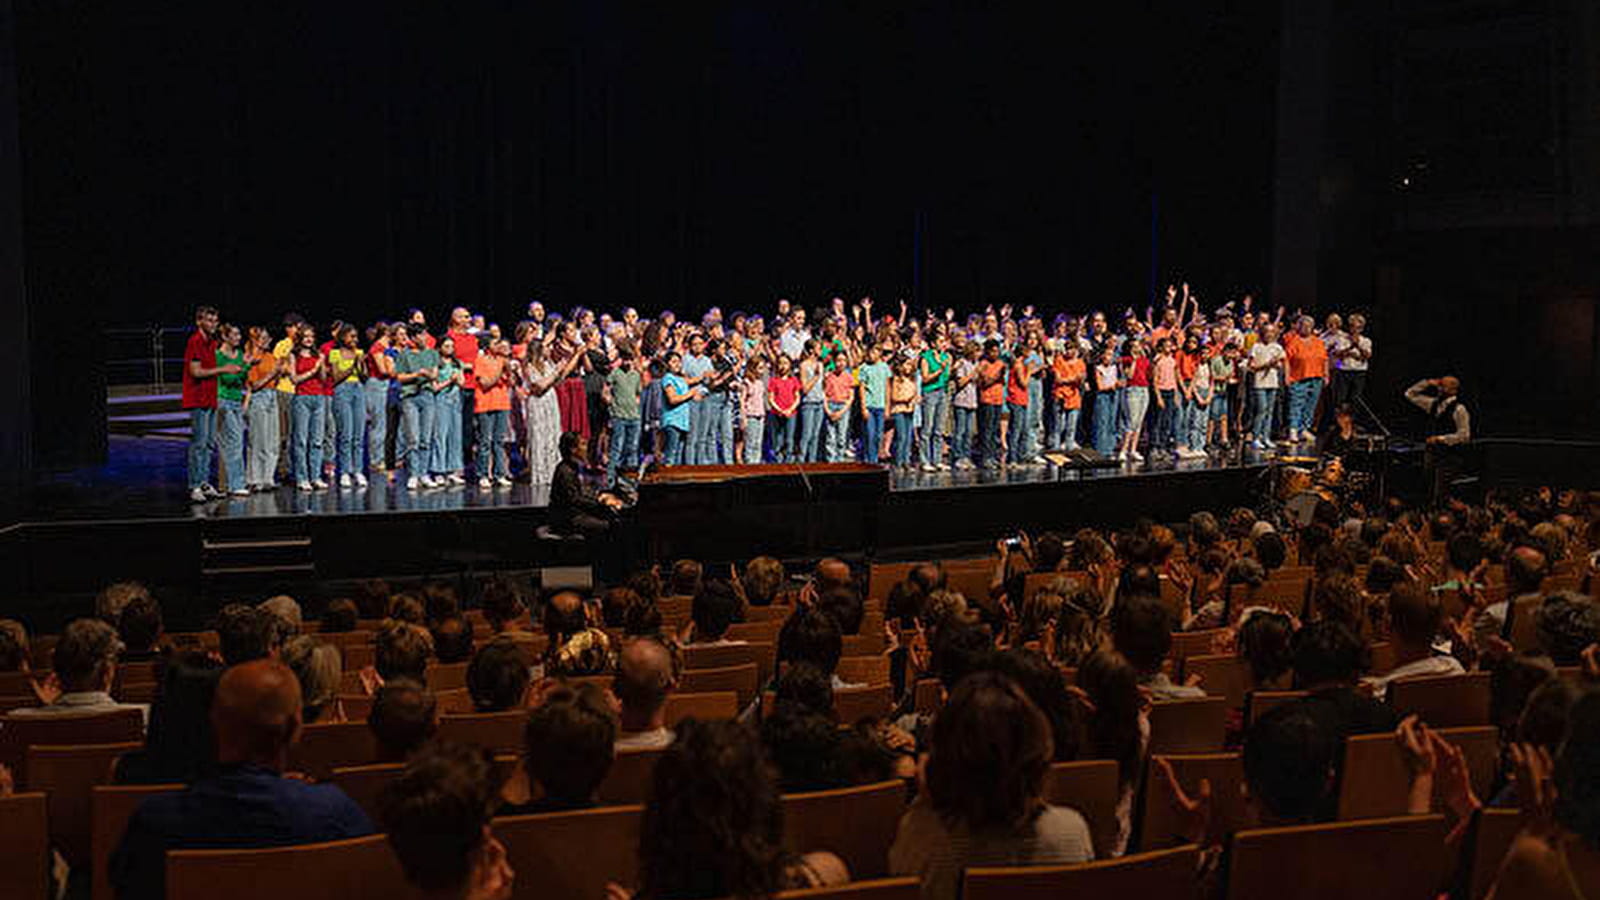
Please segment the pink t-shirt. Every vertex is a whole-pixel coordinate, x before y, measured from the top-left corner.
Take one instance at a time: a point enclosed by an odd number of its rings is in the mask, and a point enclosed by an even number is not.
[[[740,382],[742,387],[741,406],[741,413],[745,418],[756,417],[765,417],[767,410],[766,406],[767,400],[766,381],[759,379],[745,379]]]
[[[1168,355],[1156,357],[1153,361],[1151,374],[1153,386],[1156,390],[1175,390],[1177,386],[1177,361],[1175,357]]]

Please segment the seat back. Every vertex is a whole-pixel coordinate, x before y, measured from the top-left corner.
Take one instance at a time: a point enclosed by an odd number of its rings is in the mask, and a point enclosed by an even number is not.
[[[843,682],[869,685],[890,684],[890,658],[881,654],[865,656],[844,656],[839,659],[835,673]]]
[[[1342,820],[1403,815],[1407,813],[1407,795],[1410,777],[1404,757],[1392,733],[1349,736],[1345,742],[1337,817]],[[1487,796],[1493,785],[1499,758],[1498,731],[1492,726],[1437,729],[1439,735],[1463,751],[1475,793],[1479,796]],[[1441,809],[1440,800],[1436,794],[1434,808]]]
[[[850,725],[863,718],[883,716],[888,713],[892,704],[892,687],[888,684],[879,684],[865,687],[842,688],[834,691],[834,705],[837,721],[844,725]]]
[[[433,663],[426,670],[426,685],[435,693],[465,688],[468,662],[458,662],[454,663]]]
[[[1191,798],[1198,796],[1200,781],[1210,781],[1212,802],[1211,812],[1213,833],[1230,834],[1250,821],[1246,804],[1240,789],[1244,779],[1241,754],[1237,753],[1214,753],[1210,754],[1176,754],[1162,756],[1172,767],[1179,784]],[[1159,773],[1153,757],[1147,768],[1143,796],[1139,848],[1148,850],[1180,845],[1186,842],[1183,832],[1184,824],[1176,812],[1173,798],[1165,780]]]
[[[339,788],[362,808],[374,822],[378,821],[378,800],[384,789],[404,771],[405,763],[375,763],[370,765],[339,767],[333,769],[328,780]]]
[[[1479,809],[1473,828],[1467,866],[1467,900],[1479,900],[1487,895],[1498,875],[1503,861],[1522,826],[1521,810],[1490,808]]]
[[[782,799],[784,818],[784,841],[788,850],[797,854],[816,851],[831,851],[846,862],[852,878],[872,878],[888,874],[888,852],[907,802],[906,784],[899,779],[843,789],[783,795]]]
[[[1539,645],[1536,623],[1536,614],[1543,601],[1542,594],[1517,598],[1510,601],[1507,613],[1512,618],[1509,641],[1517,652],[1524,653],[1537,650]]]
[[[1054,900],[1070,897],[1176,898],[1194,895],[1199,855],[1196,845],[1129,855],[1115,859],[1068,865],[968,868],[964,876],[963,899],[968,900]]]
[[[752,618],[745,622],[732,624],[725,635],[728,639],[760,643],[775,643],[784,621],[783,616],[758,619]],[[786,614],[790,608],[782,608]],[[751,609],[772,609],[770,607]]]
[[[931,715],[935,713],[942,707],[943,699],[943,684],[936,679],[919,679],[916,683],[914,689],[914,708],[917,713],[925,715]]]
[[[655,766],[663,751],[659,749],[619,750],[599,789],[601,802],[619,804],[642,804],[648,800]]]
[[[0,671],[0,694],[12,696],[32,695],[32,690],[31,684],[36,680],[43,683],[50,674],[49,669],[25,672],[21,671]]]
[[[138,750],[142,745],[134,741],[103,744],[69,745],[31,745],[27,752],[27,776],[24,786],[26,790],[43,792],[48,794],[51,841],[69,864],[76,867],[86,865],[91,859],[92,788],[111,782],[117,757]]]
[[[0,897],[34,900],[43,900],[48,893],[50,864],[48,804],[45,794],[32,792],[0,797]]]
[[[699,693],[733,691],[738,695],[740,708],[747,706],[756,695],[758,680],[758,667],[753,661],[744,664],[704,669],[686,668],[681,675],[677,689],[686,693]]]
[[[474,704],[469,692],[465,687],[433,691],[439,715],[449,715],[466,714],[474,712]]]
[[[301,900],[349,900],[356,897],[415,898],[421,896],[406,881],[384,834],[315,844],[255,849],[172,850],[167,853],[166,900],[201,900],[225,896],[230,900],[279,900],[285,896]]]
[[[6,716],[0,720],[0,763],[12,768],[18,783],[26,783],[26,749],[35,745],[57,746],[138,742],[143,740],[143,715],[137,708],[126,708],[109,712],[84,715]]]
[[[737,693],[730,691],[693,693],[672,692],[668,694],[665,706],[665,719],[668,727],[673,727],[683,720],[691,717],[702,720],[735,719],[739,710]]]
[[[1245,707],[1245,723],[1246,728],[1258,718],[1276,706],[1309,696],[1309,692],[1301,690],[1267,691],[1256,690],[1249,693],[1246,698]]]
[[[690,646],[684,648],[684,669],[717,669],[753,663],[757,669],[757,682],[764,683],[772,678],[776,664],[776,642],[772,641],[752,642],[741,644],[713,645],[700,647]]]
[[[375,700],[375,696],[362,693],[347,693],[341,692],[335,696],[346,722],[366,722],[369,717]]]
[[[1440,814],[1239,831],[1232,837],[1226,896],[1231,900],[1278,900],[1292,893],[1296,900],[1413,900],[1435,896],[1445,868],[1445,819]]]
[[[1211,655],[1214,641],[1225,633],[1225,629],[1218,628],[1192,631],[1174,632],[1172,636],[1172,643],[1168,654],[1172,659],[1181,660],[1194,656]]]
[[[334,768],[370,764],[376,760],[378,751],[376,741],[365,720],[333,723],[318,723],[304,726],[300,740],[290,747],[290,769],[308,774],[318,779],[327,778]]]
[[[920,896],[920,879],[913,877],[899,877],[850,882],[839,886],[784,891],[777,894],[778,900],[917,900]]]
[[[1200,698],[1160,701],[1152,704],[1149,716],[1150,724],[1150,753],[1203,753],[1221,751],[1225,742],[1226,719],[1229,708],[1227,700],[1221,697]]]
[[[1120,795],[1119,768],[1114,760],[1078,760],[1053,763],[1048,770],[1044,785],[1044,797],[1050,804],[1070,807],[1082,814],[1088,824],[1096,850],[1113,846],[1117,829],[1116,809]]]
[[[523,708],[499,712],[449,715],[440,717],[439,738],[480,747],[491,752],[520,752],[523,746],[524,734],[528,711]]]
[[[495,818],[493,828],[517,871],[512,897],[516,900],[545,900],[552,897],[567,900],[604,900],[608,881],[632,888],[637,881],[637,859],[642,806],[632,805],[574,811]]]
[[[1219,654],[1192,656],[1185,659],[1183,673],[1186,680],[1195,675],[1200,675],[1199,685],[1210,696],[1219,696],[1225,698],[1229,709],[1241,708],[1252,683],[1248,662],[1237,655]]]
[[[375,647],[371,642],[366,643],[350,643],[342,646],[343,666],[344,671],[353,672],[375,665]]]
[[[1401,715],[1415,714],[1434,729],[1489,724],[1491,673],[1487,671],[1476,671],[1454,675],[1413,678],[1390,682],[1387,690],[1388,702]]]
[[[184,790],[184,784],[158,784],[126,786],[95,786],[91,793],[91,818],[92,900],[113,900],[114,895],[109,880],[109,859],[125,832],[127,823],[141,802],[148,798]]]

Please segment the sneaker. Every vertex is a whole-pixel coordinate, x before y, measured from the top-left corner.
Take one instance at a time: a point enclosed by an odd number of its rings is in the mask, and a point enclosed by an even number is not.
[[[341,489],[349,489],[353,487],[351,476],[347,473],[340,475],[338,484]]]
[[[407,479],[406,486],[408,490],[415,491],[419,489],[420,483],[418,477],[413,475]]]
[[[478,479],[478,485],[480,489],[487,490],[491,488],[493,483],[489,477],[485,476]]]
[[[939,471],[939,467],[933,463],[924,463],[921,467],[921,471],[925,473],[934,473]]]
[[[325,490],[329,488],[329,482],[321,478],[313,480],[313,486],[318,490]]]
[[[945,462],[935,464],[936,471],[947,472],[952,470],[952,464]]]
[[[1140,452],[1135,449],[1129,451],[1129,458],[1135,462],[1145,462],[1145,457]]]
[[[205,495],[207,499],[216,499],[224,496],[223,492],[219,490],[211,484],[207,483],[200,486],[200,489]]]
[[[514,483],[512,479],[506,476],[501,476],[495,480],[495,484],[499,487],[504,488],[508,488],[512,487]]]
[[[302,492],[310,492],[313,490],[313,486],[312,482],[306,481],[300,481],[297,485],[297,489]]]
[[[958,459],[954,464],[954,468],[960,470],[970,470],[975,468],[974,463],[969,459]]]
[[[192,503],[202,503],[206,502],[210,499],[206,494],[203,487],[195,487],[190,490],[189,496]]]
[[[1247,442],[1247,446],[1252,449],[1258,451],[1266,449],[1260,440],[1252,438]]]
[[[449,483],[455,485],[464,485],[466,481],[465,477],[459,472],[449,474],[448,479]]]
[[[244,487],[240,487],[232,490],[229,492],[230,496],[237,497],[247,497],[251,494],[250,490]]]
[[[357,487],[365,489],[370,485],[366,476],[361,473],[356,473],[354,477]]]

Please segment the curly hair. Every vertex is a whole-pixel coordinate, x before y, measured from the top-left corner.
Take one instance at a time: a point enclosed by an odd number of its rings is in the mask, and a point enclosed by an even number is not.
[[[735,721],[701,722],[691,719],[679,724],[675,741],[663,753],[655,766],[650,795],[640,827],[638,900],[672,900],[676,898],[767,898],[780,889],[784,863],[782,813],[776,777],[766,760],[759,739],[751,728]]]
[[[963,825],[974,831],[1023,831],[1044,810],[1043,782],[1054,753],[1050,723],[1017,683],[999,672],[983,671],[970,674],[959,683],[934,721],[931,750],[926,766],[926,784],[934,808],[947,823]]]

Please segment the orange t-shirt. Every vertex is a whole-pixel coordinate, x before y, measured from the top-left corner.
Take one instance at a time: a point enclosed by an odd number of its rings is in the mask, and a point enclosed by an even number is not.
[[[1015,357],[1010,367],[1007,399],[1012,404],[1025,407],[1029,402],[1028,390],[1029,375],[1027,365],[1022,357]]]
[[[985,405],[1002,405],[1005,401],[1005,362],[998,360],[991,361],[985,360],[978,364],[979,377],[977,382],[982,385],[992,379],[994,383],[980,388],[980,402]]]
[[[268,352],[259,355],[255,358],[247,374],[247,382],[254,390],[254,385],[258,384],[276,369],[278,360],[272,353]],[[271,390],[274,385],[268,384],[263,390]]]
[[[1292,383],[1311,378],[1326,378],[1328,361],[1326,343],[1318,336],[1303,337],[1295,332],[1290,332],[1283,341],[1287,364],[1288,382]]]
[[[477,388],[475,395],[475,412],[486,412],[510,409],[510,388],[509,381],[500,377],[506,366],[506,360],[496,355],[484,353],[477,358],[472,381]],[[485,388],[482,383],[501,378],[493,387]]]
[[[1199,364],[1201,357],[1199,353],[1192,354],[1179,351],[1177,357],[1179,378],[1185,382],[1192,381]]]
[[[1082,379],[1087,373],[1086,362],[1081,358],[1068,358],[1058,355],[1053,360],[1051,366],[1055,378],[1054,397],[1066,409],[1080,409],[1082,400],[1080,384],[1070,383],[1075,379]]]

